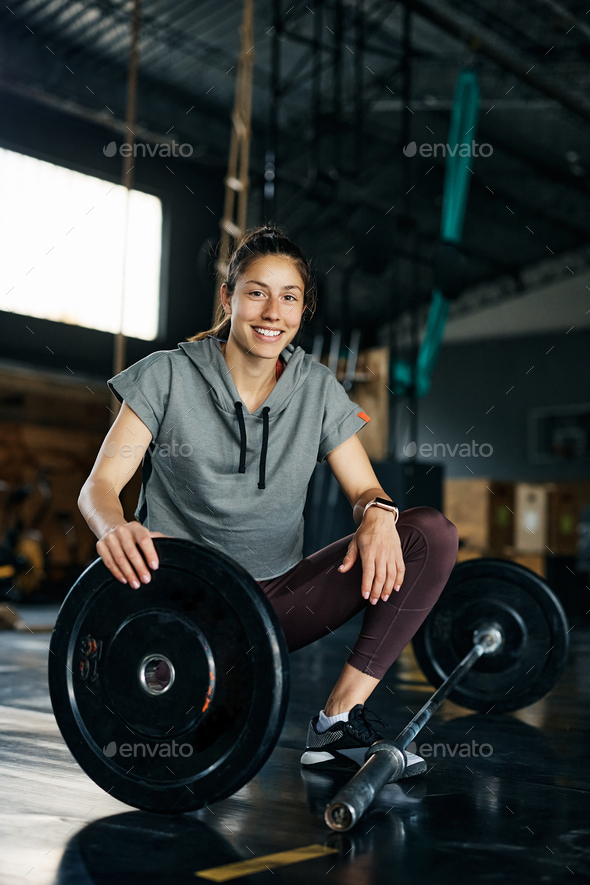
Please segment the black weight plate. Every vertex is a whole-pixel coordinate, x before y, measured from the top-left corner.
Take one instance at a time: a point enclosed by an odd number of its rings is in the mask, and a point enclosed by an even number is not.
[[[563,608],[551,590],[538,575],[521,565],[506,560],[484,558],[462,562],[455,567],[441,596],[413,639],[414,652],[423,673],[438,688],[473,645],[473,631],[489,623],[500,628],[505,640],[498,651],[480,658],[449,695],[452,701],[467,708],[483,712],[501,713],[519,709],[538,701],[556,684],[564,669],[568,650],[568,624]]]
[[[54,714],[65,741],[84,771],[101,787],[121,801],[143,810],[176,813],[197,809],[231,795],[247,783],[263,765],[278,740],[288,701],[289,663],[285,637],[274,612],[258,585],[237,562],[209,548],[181,538],[154,538],[160,568],[151,572],[152,580],[136,590],[117,581],[99,558],[76,581],[60,609],[50,646],[49,685]]]

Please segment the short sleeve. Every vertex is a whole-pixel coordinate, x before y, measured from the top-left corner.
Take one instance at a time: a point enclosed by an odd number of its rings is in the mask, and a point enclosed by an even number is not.
[[[160,351],[149,355],[121,372],[106,382],[120,403],[125,401],[151,432],[154,441],[157,437],[167,407],[171,383],[171,361],[167,351]]]
[[[322,462],[329,452],[344,442],[360,430],[370,421],[370,417],[362,411],[359,405],[351,401],[341,384],[330,371],[331,380],[327,387],[321,433],[321,439],[318,452],[317,461]]]

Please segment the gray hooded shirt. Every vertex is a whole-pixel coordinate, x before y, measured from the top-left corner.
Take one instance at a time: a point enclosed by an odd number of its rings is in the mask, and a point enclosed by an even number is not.
[[[302,559],[304,510],[308,485],[316,463],[366,425],[370,419],[348,396],[332,372],[300,348],[290,344],[280,353],[285,369],[264,403],[250,415],[239,394],[220,347],[220,339],[209,336],[203,340],[179,343],[177,349],[153,352],[106,382],[119,401],[125,401],[152,433],[152,441],[142,460],[142,488],[134,517],[149,529],[206,544],[227,554],[243,566],[258,581],[275,578],[288,571]]]

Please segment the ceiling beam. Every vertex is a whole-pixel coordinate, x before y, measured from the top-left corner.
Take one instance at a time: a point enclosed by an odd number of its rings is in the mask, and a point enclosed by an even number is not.
[[[493,41],[474,23],[463,23],[454,18],[449,10],[440,6],[434,7],[421,0],[399,0],[404,6],[470,46],[473,51],[485,55],[505,70],[513,74],[521,80],[549,97],[574,114],[590,123],[590,105],[585,101],[572,94],[563,86],[547,80],[541,75],[533,73],[534,65],[517,57],[513,48],[502,48],[498,43]]]

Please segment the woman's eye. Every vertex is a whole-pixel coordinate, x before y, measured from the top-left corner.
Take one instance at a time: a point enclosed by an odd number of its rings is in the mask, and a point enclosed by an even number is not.
[[[250,294],[255,295],[262,295],[266,294],[258,290],[254,290],[250,292]],[[287,298],[290,298],[291,300],[296,301],[296,297],[291,294],[292,293],[288,293],[284,296]]]

